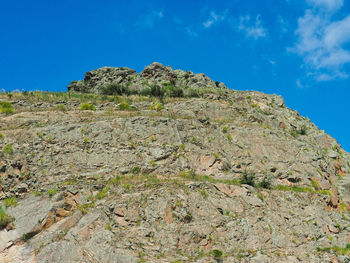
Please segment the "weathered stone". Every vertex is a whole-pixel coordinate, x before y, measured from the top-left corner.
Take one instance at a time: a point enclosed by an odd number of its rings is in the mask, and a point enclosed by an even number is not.
[[[28,185],[25,183],[21,183],[16,189],[16,191],[20,193],[24,193],[28,191]]]
[[[328,156],[329,157],[335,159],[338,157],[338,153],[334,151],[329,151]]]
[[[0,201],[5,212],[14,218],[14,222],[0,231],[0,261],[13,262],[170,262],[177,261],[218,262],[222,250],[224,262],[345,262],[347,258],[332,251],[327,252],[317,251],[317,247],[324,248],[336,246],[345,247],[350,240],[346,211],[350,210],[350,181],[348,176],[350,157],[334,140],[296,112],[285,107],[282,97],[251,91],[228,90],[222,83],[212,81],[203,74],[174,70],[155,62],[139,74],[128,68],[103,68],[87,73],[84,80],[70,86],[71,90],[95,93],[100,93],[109,83],[118,88],[126,86],[136,92],[154,86],[183,86],[185,91],[212,90],[212,94],[202,94],[198,97],[164,99],[160,108],[158,99],[134,95],[122,98],[134,106],[132,111],[117,110],[114,97],[94,95],[96,111],[79,111],[80,103],[87,101],[78,95],[71,99],[53,96],[13,94],[12,101],[17,113],[13,115],[2,115],[0,123],[0,148],[12,144],[14,151],[11,155],[0,152],[0,200],[16,196],[18,204],[7,207]],[[0,94],[0,100],[10,100],[7,94]],[[252,178],[243,178],[245,170]],[[14,199],[8,199],[7,204],[16,203]]]
[[[173,221],[172,209],[171,206],[168,205],[165,210],[164,219],[168,224],[171,224]]]

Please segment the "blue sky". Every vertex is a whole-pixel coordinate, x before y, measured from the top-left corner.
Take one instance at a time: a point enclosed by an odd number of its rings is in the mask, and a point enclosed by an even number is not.
[[[206,74],[213,79],[224,82],[229,88],[243,90],[255,90],[283,95],[288,107],[295,109],[335,138],[345,149],[350,150],[350,119],[349,115],[350,87],[350,2],[342,0],[263,0],[170,1],[150,0],[146,1],[78,0],[46,1],[39,0],[25,1],[21,0],[5,1],[1,2],[0,17],[0,80],[0,90],[37,90],[64,91],[71,80],[82,79],[85,72],[104,66],[126,66],[140,71],[147,65],[155,61],[177,68]]]

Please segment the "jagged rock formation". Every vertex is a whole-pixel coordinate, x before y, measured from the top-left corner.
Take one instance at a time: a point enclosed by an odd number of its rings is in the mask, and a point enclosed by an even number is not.
[[[85,74],[84,92],[99,93],[99,87],[112,82],[125,83],[133,80],[133,85],[148,86],[141,81],[147,79],[155,83],[173,81],[175,86],[183,85],[205,89],[210,86],[210,95],[197,98],[158,98],[135,95],[118,97],[71,93],[61,94],[38,93],[18,94],[0,94],[0,101],[11,101],[15,114],[0,115],[0,204],[13,219],[0,229],[0,262],[238,262],[349,262],[350,156],[337,142],[295,111],[285,107],[283,99],[279,96],[260,93],[229,90],[204,76],[183,77],[187,73],[154,63],[139,74],[129,69],[121,68],[116,69],[104,68]],[[80,110],[80,104],[88,101],[94,103],[96,110],[89,111]],[[76,82],[70,89],[81,91]]]
[[[103,88],[109,84],[118,84],[139,92],[153,84],[161,85],[169,83],[187,89],[191,88],[208,89],[228,89],[222,82],[215,82],[203,74],[195,74],[191,71],[173,70],[170,66],[166,67],[159,63],[155,62],[148,66],[138,75],[135,70],[123,67],[116,68],[112,67],[105,67],[88,72],[85,75],[84,80],[74,81],[69,84],[68,89],[73,91],[91,93],[96,93],[100,94],[103,93]]]

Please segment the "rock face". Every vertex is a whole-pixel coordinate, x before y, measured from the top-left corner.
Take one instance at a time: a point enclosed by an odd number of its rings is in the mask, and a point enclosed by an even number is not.
[[[343,262],[349,262],[350,244],[350,156],[337,142],[295,111],[285,107],[283,99],[279,96],[260,93],[229,90],[206,77],[165,67],[158,63],[154,63],[139,74],[127,68],[103,68],[86,73],[84,81],[72,84],[71,89],[98,93],[99,86],[115,81],[123,83],[133,78],[133,86],[146,79],[156,83],[181,81],[190,88],[214,88],[219,91],[199,98],[157,98],[140,96],[118,97],[69,93],[28,93],[0,94],[0,100],[11,101],[16,111],[13,115],[0,115],[0,205],[14,220],[0,230],[0,262],[121,262]],[[78,105],[84,102],[94,103],[96,111],[82,111]],[[131,104],[121,110],[120,105]]]
[[[154,84],[160,85],[169,83],[186,89],[190,88],[209,89],[207,88],[220,89],[228,89],[223,83],[213,81],[203,74],[195,74],[191,71],[173,70],[170,66],[166,67],[159,63],[155,62],[148,66],[138,75],[135,70],[123,67],[116,68],[112,67],[105,67],[88,72],[85,75],[84,80],[74,81],[69,84],[68,89],[77,92],[96,93],[100,94],[103,93],[103,88],[108,84],[116,84],[128,87],[133,90],[140,91]]]

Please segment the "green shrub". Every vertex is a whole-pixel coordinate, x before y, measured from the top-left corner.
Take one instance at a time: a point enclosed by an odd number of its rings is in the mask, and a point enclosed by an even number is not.
[[[166,94],[169,97],[183,97],[184,95],[183,89],[172,84],[169,84],[165,86]]]
[[[195,89],[191,88],[187,90],[186,98],[187,97],[200,97],[200,92],[197,90],[199,89]]]
[[[4,153],[9,154],[13,154],[14,152],[14,150],[12,144],[7,144],[9,145],[5,145],[2,149]]]
[[[270,189],[271,187],[271,182],[269,178],[265,176],[261,182],[259,183],[259,187],[267,189]]]
[[[107,84],[101,87],[100,86],[101,94],[106,95],[112,95],[117,96],[125,95],[127,96],[133,94],[138,94],[144,96],[150,96],[159,98],[170,97],[176,98],[185,97],[200,97],[204,92],[203,90],[196,88],[188,88],[177,86],[173,83],[169,82],[163,84],[163,86],[157,84],[153,84],[148,87],[148,82],[143,83],[144,87],[140,90],[134,89],[129,88],[131,83],[126,84],[112,83]]]
[[[14,109],[12,104],[10,102],[4,101],[0,101],[0,113],[9,114],[14,113]]]
[[[227,133],[228,129],[227,125],[226,127],[225,125],[222,129],[223,134],[224,133]]]
[[[36,190],[33,192],[34,196],[41,196],[42,193],[38,190]]]
[[[149,88],[145,88],[141,90],[140,94],[143,96],[151,96],[151,89]]]
[[[246,172],[245,170],[240,180],[241,185],[242,184],[245,184],[250,185],[254,187],[255,185],[255,174],[253,173],[248,174],[247,170]]]
[[[57,189],[49,189],[47,192],[50,198],[54,196],[57,192]]]
[[[3,140],[4,138],[4,136],[1,132],[0,134],[0,140]]]
[[[163,104],[159,103],[155,103],[157,104],[151,106],[151,109],[158,111],[162,110],[164,108]]]
[[[202,189],[199,190],[201,195],[202,195],[204,199],[207,199],[209,196],[208,192],[206,190]]]
[[[107,230],[112,231],[112,227],[110,223],[109,222],[105,224],[105,229]]]
[[[3,200],[3,202],[4,206],[6,207],[17,206],[18,202],[16,198],[14,197],[10,197]]]
[[[216,260],[218,260],[222,259],[223,255],[223,252],[219,250],[215,249],[216,250],[212,250],[212,254]]]
[[[6,213],[0,204],[0,230],[4,229],[7,225],[13,221],[14,221],[14,218]]]
[[[306,135],[307,133],[307,127],[304,125],[298,129],[294,128],[290,131],[290,134],[294,137],[296,138],[301,135]]]
[[[300,128],[298,131],[299,134],[302,135],[306,135],[307,133],[307,127],[304,125],[301,127]]]
[[[150,91],[152,96],[156,97],[163,98],[165,94],[165,89],[157,85],[153,85],[152,84],[151,89]]]
[[[264,195],[260,192],[259,193],[258,191],[257,196],[261,201],[264,201]]]
[[[80,110],[94,110],[96,109],[94,105],[92,104],[87,103],[84,103],[80,104]]]
[[[107,194],[110,189],[110,187],[108,186],[106,187],[104,187],[96,196],[97,199],[99,200],[104,198]]]
[[[132,168],[131,172],[134,174],[138,174],[141,170],[142,169],[138,166],[136,166]]]
[[[131,110],[131,107],[129,103],[127,102],[122,102],[118,105],[118,109],[121,110]]]
[[[66,109],[64,105],[62,104],[58,104],[57,106],[57,110],[62,111],[66,111]]]
[[[118,83],[108,83],[110,84],[106,84],[101,90],[102,94],[107,95],[130,95],[131,93],[128,86],[127,85],[123,85]]]
[[[176,87],[170,91],[170,97],[184,97],[184,92],[182,88]]]
[[[108,181],[113,185],[119,185],[121,181],[121,177],[118,175],[113,178],[109,180],[111,181]]]
[[[90,208],[94,208],[95,204],[94,201],[90,200],[92,202],[81,205],[78,205],[77,208],[83,213],[81,214],[86,214],[88,213],[88,209]],[[88,201],[90,199],[92,199],[88,197]]]
[[[292,129],[290,132],[291,135],[295,138],[297,138],[299,135],[296,129]]]

